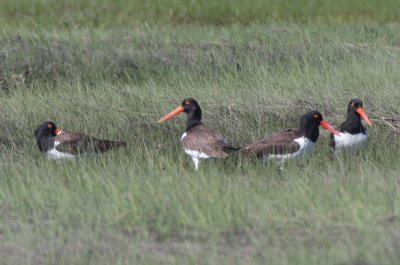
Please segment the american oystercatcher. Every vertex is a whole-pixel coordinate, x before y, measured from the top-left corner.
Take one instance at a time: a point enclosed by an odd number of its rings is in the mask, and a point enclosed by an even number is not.
[[[52,121],[47,121],[39,125],[34,134],[39,148],[41,152],[45,153],[48,158],[53,159],[73,159],[76,154],[87,152],[104,152],[115,147],[126,146],[126,142],[105,140],[98,139],[85,134],[63,131],[58,128]]]
[[[169,119],[182,112],[187,113],[186,129],[182,135],[181,140],[185,153],[191,157],[196,170],[198,170],[199,161],[203,159],[214,158],[225,158],[229,156],[229,153],[237,149],[230,146],[222,134],[207,127],[201,122],[202,116],[202,111],[197,101],[192,98],[186,98],[179,107],[162,117],[158,122],[162,122]]]
[[[335,135],[331,134],[331,147],[334,149],[335,153],[342,150],[349,151],[354,151],[362,147],[367,147],[368,143],[368,133],[367,129],[363,126],[361,122],[362,117],[368,125],[373,126],[366,114],[364,113],[362,100],[358,99],[353,99],[348,103],[347,115],[347,119],[339,126],[340,136]]]
[[[243,147],[234,154],[241,156],[256,156],[264,161],[271,160],[275,160],[282,162],[288,159],[298,158],[311,151],[319,136],[319,126],[321,126],[325,129],[334,134],[338,134],[339,133],[323,120],[322,114],[316,111],[311,111],[300,117],[299,127],[285,130],[271,135]]]

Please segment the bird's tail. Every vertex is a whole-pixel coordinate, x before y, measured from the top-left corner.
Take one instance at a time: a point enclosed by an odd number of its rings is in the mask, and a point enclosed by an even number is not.
[[[127,143],[123,141],[104,140],[100,140],[96,139],[93,143],[93,145],[95,149],[96,152],[104,152],[114,148],[122,147],[126,147],[127,145]]]
[[[230,156],[237,156],[236,153],[242,148],[240,147],[235,147],[229,146],[225,146],[224,148],[223,146],[223,151],[229,155]]]

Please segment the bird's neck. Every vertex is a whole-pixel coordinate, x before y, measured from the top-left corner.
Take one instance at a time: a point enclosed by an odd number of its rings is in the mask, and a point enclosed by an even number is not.
[[[356,113],[357,112],[352,111],[348,111],[346,120],[345,121],[340,127],[340,131],[345,132],[351,133],[355,133],[364,132],[365,128],[362,125],[361,120],[361,116]]]
[[[55,137],[50,135],[46,135],[38,138],[36,140],[39,146],[40,151],[45,152],[46,152],[54,147]]]
[[[316,142],[319,136],[319,130],[318,125],[307,125],[309,126],[300,125],[300,130],[303,136],[308,139],[312,141],[312,142]]]
[[[187,114],[186,126],[186,130],[188,130],[193,127],[197,125],[202,124],[201,120],[202,118],[202,114],[201,109],[195,109],[197,110],[189,111]]]

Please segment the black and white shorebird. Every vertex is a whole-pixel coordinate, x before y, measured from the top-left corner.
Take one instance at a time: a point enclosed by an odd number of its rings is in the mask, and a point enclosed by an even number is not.
[[[323,120],[322,114],[316,111],[311,111],[301,116],[298,128],[288,129],[268,136],[262,139],[247,145],[235,152],[236,155],[243,156],[257,157],[263,161],[274,160],[279,162],[283,162],[287,159],[293,159],[298,158],[312,151],[314,145],[319,137],[319,125],[333,134],[339,134],[336,130],[331,127],[328,123]]]
[[[331,146],[336,153],[343,150],[348,151],[354,151],[360,148],[367,147],[368,143],[368,133],[367,129],[363,126],[361,122],[362,117],[368,125],[373,126],[366,114],[364,113],[362,100],[358,99],[353,99],[348,103],[347,114],[347,118],[338,128],[340,135],[335,135],[331,134]]]
[[[53,159],[73,159],[76,154],[88,152],[104,152],[109,150],[109,149],[126,145],[126,143],[121,141],[114,141],[98,139],[94,137],[81,133],[63,131],[58,128],[54,122],[46,121],[37,127],[34,134],[36,141],[41,152],[45,153],[48,158]]]
[[[186,128],[181,137],[181,142],[184,149],[185,153],[191,157],[196,170],[198,170],[200,160],[211,158],[225,158],[229,156],[229,153],[237,149],[231,147],[227,142],[224,136],[220,133],[209,128],[202,123],[202,111],[197,101],[192,98],[188,98],[183,101],[181,105],[171,112],[162,117],[158,122],[162,122],[169,119],[182,112],[187,113]]]

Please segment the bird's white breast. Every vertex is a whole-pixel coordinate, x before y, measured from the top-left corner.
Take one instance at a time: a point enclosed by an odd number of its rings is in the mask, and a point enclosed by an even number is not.
[[[210,158],[210,156],[202,152],[196,150],[184,149],[186,154],[195,159],[205,159]],[[188,135],[186,134],[188,133],[184,132],[181,137],[181,141]]]
[[[186,149],[184,150],[186,154],[192,157],[199,159],[206,159],[211,157],[206,154],[202,152],[195,150]]]
[[[188,135],[186,134],[188,133],[184,132],[181,137],[181,141],[182,140]]]
[[[57,146],[61,143],[58,141],[56,141],[55,140],[53,149],[47,151],[46,154],[47,158],[52,159],[72,159],[75,157],[72,154],[66,153],[61,152],[56,149],[56,145]]]
[[[368,143],[368,134],[359,133],[357,134],[351,134],[346,132],[342,133],[341,131],[340,136],[334,135],[335,149],[336,150],[354,150],[360,147],[366,147]]]
[[[184,149],[185,153],[193,158],[200,159],[205,159],[210,158],[210,156],[202,152],[196,150]],[[188,135],[186,134],[188,133],[184,132],[181,137],[181,141]]]

